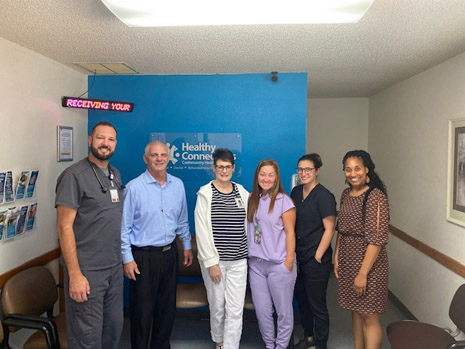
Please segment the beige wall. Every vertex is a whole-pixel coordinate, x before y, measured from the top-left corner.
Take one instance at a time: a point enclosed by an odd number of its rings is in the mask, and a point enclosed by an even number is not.
[[[345,187],[344,176],[342,170],[342,158],[347,151],[357,149],[367,149],[368,145],[368,110],[369,98],[331,98],[325,99],[313,98],[308,100],[307,107],[307,115],[308,119],[307,128],[307,144],[306,148],[307,152],[316,152],[322,157],[323,165],[319,177],[319,181],[331,191],[339,203],[340,195]]]
[[[464,264],[465,264],[465,228],[450,223],[446,220],[448,136],[448,119],[465,117],[465,53],[411,78],[370,98],[369,129],[369,150],[376,162],[377,168],[387,184],[391,210],[391,223],[402,230]],[[463,278],[455,274],[431,259],[407,245],[395,237],[391,237],[389,246],[390,270],[390,288],[411,311],[419,319],[441,324],[449,324],[448,307],[453,294],[459,285],[464,282]]]
[[[0,243],[0,274],[7,271],[57,247],[56,222],[54,204],[54,192],[57,175],[71,163],[67,162],[57,163],[57,125],[74,126],[74,159],[78,160],[86,156],[87,148],[86,142],[87,134],[87,112],[62,108],[60,98],[65,95],[78,95],[87,90],[87,80],[86,76],[47,58],[0,38],[0,126],[2,124],[0,142],[0,169],[5,170],[13,170],[15,185],[18,179],[20,171],[30,169],[39,169],[37,188],[38,211],[35,231],[31,234]],[[2,210],[20,204],[20,202],[1,206]]]

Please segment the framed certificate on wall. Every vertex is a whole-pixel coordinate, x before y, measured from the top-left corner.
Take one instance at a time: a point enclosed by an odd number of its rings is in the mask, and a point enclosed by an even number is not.
[[[458,225],[465,226],[465,118],[449,120],[449,149],[448,170],[447,213],[447,220]]]
[[[73,127],[61,126],[57,126],[57,137],[58,135],[57,144],[58,153],[57,156],[57,162],[69,161],[73,161]]]

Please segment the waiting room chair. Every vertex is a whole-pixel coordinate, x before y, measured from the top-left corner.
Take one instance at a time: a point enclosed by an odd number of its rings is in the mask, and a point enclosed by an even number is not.
[[[2,293],[2,304],[4,317],[2,320],[6,347],[9,348],[8,341],[10,332],[15,332],[22,328],[36,329],[39,330],[29,337],[24,346],[25,349],[54,348],[68,348],[67,341],[65,319],[65,314],[61,313],[55,317],[53,315],[53,307],[58,299],[58,292],[54,277],[48,269],[41,266],[32,267],[20,272],[9,279],[5,284]],[[45,312],[47,316],[42,316]]]
[[[178,276],[182,278],[178,282],[177,287],[176,308],[200,308],[208,305],[206,290],[201,275],[201,271],[199,262],[197,258],[197,248],[195,236],[192,236],[191,244],[192,244],[193,261],[191,266],[187,267],[183,264],[184,259],[182,254],[183,248],[182,243],[177,237],[177,248],[180,253],[178,263]]]
[[[393,349],[448,349],[465,348],[465,341],[456,341],[455,337],[461,332],[465,332],[465,283],[456,290],[456,292],[451,302],[449,310],[449,316],[458,329],[453,333],[449,330],[426,323],[415,321],[400,321],[389,324],[387,328],[387,335]]]
[[[0,347],[1,349],[5,348],[4,343],[4,337],[3,326],[0,326]]]

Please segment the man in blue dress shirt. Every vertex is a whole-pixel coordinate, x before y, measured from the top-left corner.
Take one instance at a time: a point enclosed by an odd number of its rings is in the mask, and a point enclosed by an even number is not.
[[[177,234],[181,240],[184,248],[184,264],[188,266],[192,264],[193,255],[192,253],[185,190],[182,181],[166,172],[169,156],[167,145],[160,141],[153,141],[146,146],[144,158],[147,168],[145,172],[128,183],[126,187],[121,236],[124,273],[130,280],[130,311],[132,348],[148,348],[150,333],[152,331],[150,347],[160,349],[170,348],[170,338],[175,316],[176,298],[176,283],[178,254],[175,239]]]

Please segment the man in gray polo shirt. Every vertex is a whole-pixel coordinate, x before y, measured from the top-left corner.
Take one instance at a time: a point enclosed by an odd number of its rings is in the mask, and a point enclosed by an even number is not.
[[[55,205],[57,209],[57,227],[64,268],[64,278],[68,343],[70,348],[118,348],[123,322],[123,278],[120,235],[122,210],[124,197],[120,174],[117,169],[109,165],[109,160],[115,151],[116,143],[116,130],[112,124],[104,121],[95,125],[88,139],[90,150],[89,156],[64,170],[57,180]]]

